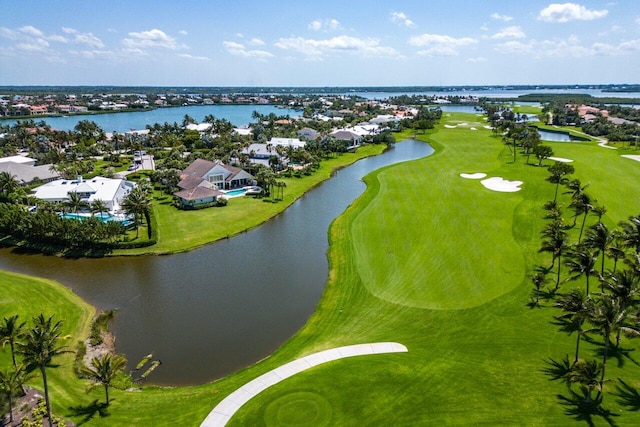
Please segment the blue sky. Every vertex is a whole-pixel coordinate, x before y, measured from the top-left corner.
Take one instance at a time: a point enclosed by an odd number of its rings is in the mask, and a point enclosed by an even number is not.
[[[487,1],[469,0],[362,1],[358,0],[288,1],[170,1],[154,0],[64,1],[0,0],[0,85],[171,85],[200,86],[377,86],[428,85],[561,84],[640,83],[640,0],[601,1],[585,0],[570,3],[532,0]]]

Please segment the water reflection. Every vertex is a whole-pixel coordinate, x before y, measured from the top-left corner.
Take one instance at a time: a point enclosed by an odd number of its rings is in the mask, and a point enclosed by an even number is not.
[[[279,216],[257,228],[233,238],[186,253],[167,256],[68,260],[38,255],[17,255],[9,249],[0,250],[0,268],[54,279],[68,286],[89,302],[103,309],[118,308],[113,327],[117,348],[134,364],[150,351],[164,363],[151,377],[154,383],[179,385],[200,383],[217,378],[254,363],[271,353],[298,330],[312,313],[323,291],[328,271],[326,252],[328,248],[327,231],[330,224],[365,188],[361,178],[369,172],[390,164],[426,156],[433,151],[429,145],[414,141],[404,141],[382,155],[365,159],[337,172],[332,178],[305,195]]]

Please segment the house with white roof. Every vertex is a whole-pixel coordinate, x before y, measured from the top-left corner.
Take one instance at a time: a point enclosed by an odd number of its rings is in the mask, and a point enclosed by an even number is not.
[[[74,180],[61,180],[53,181],[38,187],[33,190],[33,196],[42,200],[54,203],[62,203],[70,201],[70,193],[77,193],[85,201],[90,204],[98,200],[103,201],[110,212],[118,211],[122,202],[133,189],[135,185],[134,183],[123,179],[113,179],[98,176],[87,180],[80,177]]]
[[[296,148],[302,148],[306,146],[306,142],[301,140],[297,138],[278,138],[274,137],[267,143],[274,147],[278,146],[282,146]]]
[[[7,172],[14,177],[14,179],[22,185],[28,185],[38,180],[41,182],[49,182],[60,178],[60,174],[56,171],[52,169],[52,165],[49,164],[45,165],[35,166],[36,159],[18,155],[0,158],[0,172]]]

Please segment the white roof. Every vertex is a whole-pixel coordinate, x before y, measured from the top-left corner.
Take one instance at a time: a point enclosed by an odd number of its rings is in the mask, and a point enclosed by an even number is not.
[[[307,143],[297,138],[271,138],[270,142],[268,143],[274,146],[280,145],[283,146],[289,146],[298,148],[299,147],[304,147]]]
[[[71,192],[86,193],[91,193],[87,200],[90,202],[97,200],[108,201],[114,201],[119,192],[126,191],[125,180],[121,179],[113,179],[101,177],[97,177],[86,180],[79,179],[77,180],[59,180],[53,181],[33,189],[35,197],[43,200],[58,201],[68,199]]]
[[[248,128],[234,128],[234,132],[239,135],[243,136],[247,136],[252,134],[252,129]]]
[[[37,159],[30,158],[25,156],[15,155],[16,156],[12,156],[0,158],[0,163],[10,162],[23,164],[28,163],[35,163]]]
[[[187,124],[186,129],[191,130],[196,130],[200,132],[204,132],[208,130],[212,127],[212,123],[203,123],[195,124],[189,123],[191,124]]]

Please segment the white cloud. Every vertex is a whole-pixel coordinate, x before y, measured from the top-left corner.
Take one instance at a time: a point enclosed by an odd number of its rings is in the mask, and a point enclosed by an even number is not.
[[[179,34],[184,35],[188,35],[188,32],[185,30],[181,30],[180,29]]]
[[[43,37],[44,33],[40,30],[32,26],[23,26],[18,29],[20,32],[31,36],[38,37]]]
[[[421,34],[423,35],[413,37],[409,39],[409,44],[416,47],[427,47],[417,52],[422,56],[454,56],[459,54],[459,49],[463,47],[475,44],[479,41],[470,37],[456,38],[446,35],[430,34]]]
[[[77,34],[78,32],[78,31],[72,28],[66,27],[62,27],[62,31],[67,34],[72,34],[70,35]]]
[[[41,38],[39,38],[29,42],[19,43],[16,46],[18,49],[29,52],[43,52],[49,47],[49,43],[45,40]]]
[[[224,41],[223,44],[227,51],[233,55],[240,56],[247,58],[252,58],[260,60],[266,60],[266,59],[274,56],[273,54],[267,51],[261,50],[247,50],[243,44],[231,41]]]
[[[252,38],[250,42],[249,43],[253,46],[264,46],[265,44],[266,43],[262,40],[258,38]]]
[[[322,27],[322,22],[318,20],[315,20],[308,24],[308,28],[312,30],[317,31],[321,29]]]
[[[314,31],[318,31],[322,29],[326,31],[336,31],[342,29],[342,27],[339,21],[333,18],[329,19],[319,20],[317,19],[312,21],[308,24],[308,28]]]
[[[179,54],[178,56],[182,58],[195,60],[204,61],[211,61],[211,58],[203,56],[196,56],[189,54],[183,53],[185,54]]]
[[[74,43],[85,44],[92,47],[97,48],[103,48],[104,44],[101,39],[95,36],[91,33],[83,33],[79,34],[76,34],[73,40]]]
[[[573,3],[554,3],[539,12],[538,20],[548,22],[563,23],[575,20],[582,20],[589,21],[605,17],[608,13],[607,9],[599,10],[588,10],[585,6]]]
[[[526,36],[525,34],[519,26],[511,26],[502,29],[497,33],[490,37],[493,39],[517,38],[525,38]]]
[[[416,25],[412,20],[408,18],[406,14],[402,12],[392,12],[391,15],[391,21],[399,25],[408,27],[409,28],[414,28],[417,26]]]
[[[128,32],[129,38],[124,38],[123,43],[126,47],[135,49],[136,48],[141,48],[139,49],[148,48],[159,47],[174,50],[180,48],[185,48],[186,46],[182,45],[178,45],[175,39],[158,29],[151,29],[153,30],[138,32]]]
[[[345,35],[322,40],[306,39],[301,37],[281,38],[274,45],[281,49],[299,52],[305,55],[310,59],[321,60],[325,54],[339,54],[343,53],[360,55],[365,57],[378,56],[402,57],[399,53],[391,47],[381,46],[378,39],[370,38],[359,38]]]
[[[595,43],[590,46],[582,46],[578,37],[574,36],[570,36],[567,40],[546,40],[540,41],[532,40],[526,43],[518,41],[510,41],[496,45],[494,49],[499,52],[505,54],[528,55],[538,58],[546,57],[565,58],[569,57],[574,58],[580,58],[600,56],[619,56],[633,54],[640,52],[640,39],[631,40],[622,42],[616,45],[605,43]]]
[[[491,19],[505,21],[503,22],[508,22],[514,19],[513,18],[513,17],[506,15],[501,15],[497,13],[494,13],[490,15]]]
[[[489,30],[489,27],[485,24],[483,24],[480,28],[481,30],[485,32]]]
[[[469,58],[468,57],[467,62],[474,63],[478,63],[487,62],[487,59],[483,57],[476,57],[474,58]]]

